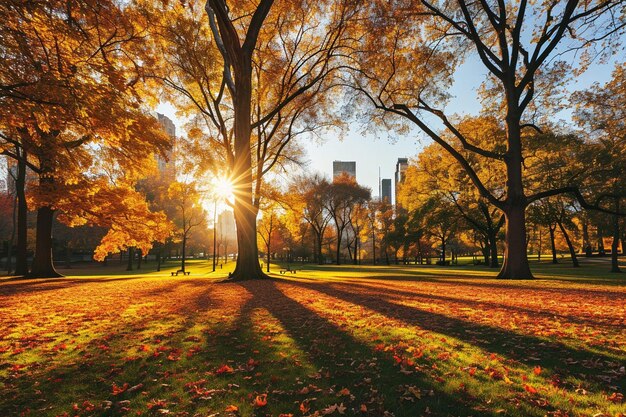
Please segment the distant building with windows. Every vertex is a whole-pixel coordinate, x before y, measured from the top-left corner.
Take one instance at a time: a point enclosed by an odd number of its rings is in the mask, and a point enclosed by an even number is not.
[[[406,175],[406,171],[408,167],[408,158],[398,158],[396,165],[395,176],[395,191],[394,189],[395,196],[395,200],[396,208],[399,208],[398,195],[398,185],[404,182]]]
[[[392,194],[391,179],[382,179],[381,182],[381,201],[383,201],[387,200],[387,202],[392,203]]]
[[[333,180],[342,175],[342,174],[346,174],[356,180],[356,161],[333,161]]]

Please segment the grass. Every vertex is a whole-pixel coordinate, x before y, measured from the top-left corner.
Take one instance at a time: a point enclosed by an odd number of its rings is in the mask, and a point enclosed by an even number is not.
[[[478,416],[624,416],[626,385],[626,280],[621,276],[605,273],[608,265],[588,262],[577,270],[564,264],[534,264],[537,280],[504,282],[493,279],[495,272],[485,267],[343,266],[290,265],[299,269],[296,274],[278,275],[279,265],[272,265],[274,279],[256,282],[218,284],[235,265],[231,261],[214,274],[206,261],[190,261],[188,277],[171,277],[179,265],[169,264],[160,272],[148,272],[155,264],[144,265],[143,271],[123,272],[123,266],[73,268],[67,278],[48,280],[0,279],[0,416],[116,416],[120,415],[229,416]]]

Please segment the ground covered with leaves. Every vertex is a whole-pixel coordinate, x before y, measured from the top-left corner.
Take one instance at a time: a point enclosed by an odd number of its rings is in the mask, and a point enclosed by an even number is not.
[[[0,280],[0,416],[116,416],[120,415],[227,416],[501,416],[623,416],[626,409],[626,287],[545,279],[522,282],[503,282],[486,278],[381,276],[373,269],[357,273],[334,274],[331,269],[254,282],[220,284],[210,277],[172,277],[162,274],[109,277],[80,277],[49,280]]]

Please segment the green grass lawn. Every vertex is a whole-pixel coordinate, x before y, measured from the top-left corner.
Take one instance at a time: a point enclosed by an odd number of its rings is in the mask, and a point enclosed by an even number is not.
[[[564,259],[559,265],[533,263],[536,281],[499,281],[493,278],[497,272],[482,266],[326,266],[290,264],[298,273],[278,274],[281,265],[271,265],[273,279],[255,282],[220,283],[235,266],[231,261],[213,273],[209,261],[189,261],[190,276],[170,276],[180,266],[172,261],[156,273],[154,263],[143,264],[141,271],[125,271],[125,265],[91,266],[61,270],[68,277],[50,280],[0,279],[0,416],[119,416],[123,415],[224,416],[502,416],[621,416],[626,406],[626,281],[623,275],[607,273],[608,263],[584,262],[581,268],[571,268]]]

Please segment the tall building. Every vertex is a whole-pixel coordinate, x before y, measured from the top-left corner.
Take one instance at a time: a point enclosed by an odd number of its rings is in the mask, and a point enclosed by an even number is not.
[[[356,180],[356,161],[333,161],[333,179],[338,177],[345,173],[351,177]]]
[[[400,207],[399,206],[398,199],[398,185],[405,180],[406,171],[408,167],[408,158],[398,158],[396,165],[395,178],[395,191],[394,189],[395,196],[396,208]]]
[[[392,196],[391,179],[382,179],[381,182],[381,201],[387,200],[387,202],[392,203]]]
[[[173,159],[174,149],[176,142],[176,129],[173,121],[166,116],[156,112],[156,116],[163,129],[172,139],[172,150],[168,152],[167,160],[158,154],[157,158],[157,162],[159,171],[163,172],[167,167],[170,163],[172,167],[174,163]]]

